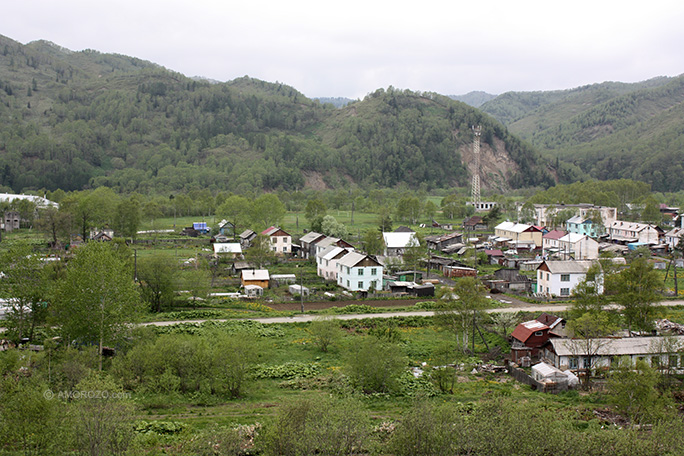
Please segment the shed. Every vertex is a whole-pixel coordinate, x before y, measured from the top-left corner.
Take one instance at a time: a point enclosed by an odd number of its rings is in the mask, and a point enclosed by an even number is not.
[[[308,288],[297,284],[291,284],[293,285],[289,285],[288,290],[291,295],[294,295],[309,296],[310,292]]]
[[[445,276],[450,278],[455,277],[477,277],[477,269],[468,267],[458,266],[445,266],[443,270]]]
[[[261,286],[255,285],[246,285],[244,286],[245,294],[246,296],[252,298],[259,297],[263,296],[263,289]]]
[[[568,376],[562,371],[551,365],[547,364],[543,362],[541,362],[531,367],[531,369],[533,378],[538,381],[544,383],[550,382],[555,383],[568,383]]]
[[[253,285],[257,285],[263,288],[268,288],[270,279],[268,270],[250,269],[252,270],[242,270],[241,280],[242,286]]]
[[[294,284],[296,281],[296,274],[274,274],[270,276],[271,283],[272,281],[274,286],[278,286],[286,284]]]

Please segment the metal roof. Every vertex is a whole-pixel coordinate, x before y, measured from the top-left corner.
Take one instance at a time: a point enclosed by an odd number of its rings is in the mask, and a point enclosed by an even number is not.
[[[340,265],[352,268],[362,261],[367,258],[371,259],[373,262],[378,263],[370,257],[368,255],[356,252],[350,252],[341,258],[338,263]]]
[[[242,279],[245,280],[259,280],[257,281],[269,280],[269,270],[242,270]]]
[[[593,264],[593,261],[588,260],[560,261],[550,261],[546,260],[540,266],[540,268],[546,265],[551,273],[556,274],[585,274]]]
[[[383,232],[383,237],[385,244],[387,248],[404,248],[410,246],[413,239],[417,240],[415,236],[415,232]]]
[[[300,242],[306,242],[310,243],[314,241],[321,236],[325,236],[324,235],[316,232],[311,232],[307,233],[303,236],[300,238]]]
[[[664,353],[675,352],[684,347],[684,336],[658,336],[656,337],[632,337],[609,339],[610,338],[599,339],[595,339],[593,346],[599,348],[595,354],[605,356],[647,355]],[[587,354],[584,349],[586,345],[582,340],[576,339],[551,339],[550,342],[555,353],[560,356],[582,356]]]
[[[214,253],[242,253],[242,249],[240,243],[214,243],[213,246]]]

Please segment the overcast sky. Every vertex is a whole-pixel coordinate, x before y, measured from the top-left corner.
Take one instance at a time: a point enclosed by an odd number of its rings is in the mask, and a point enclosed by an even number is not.
[[[606,81],[637,82],[657,76],[675,76],[684,73],[684,2],[678,0],[631,1],[577,0],[573,2],[510,0],[378,1],[236,0],[14,0],[3,3],[0,19],[0,33],[24,44],[42,38],[75,51],[90,49],[139,57],[186,75],[225,81],[246,75],[271,82],[278,81],[292,86],[310,97],[338,97],[361,98],[381,87],[437,92],[446,95],[458,95],[477,90],[498,94],[505,92],[562,89]]]

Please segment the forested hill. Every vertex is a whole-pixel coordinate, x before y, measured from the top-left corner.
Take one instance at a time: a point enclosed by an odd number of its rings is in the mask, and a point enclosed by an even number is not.
[[[364,99],[340,108],[309,99],[292,87],[243,77],[223,84],[191,79],[149,62],[125,56],[88,51],[73,52],[46,41],[23,45],[0,35],[0,184],[5,190],[22,191],[39,188],[72,190],[105,185],[126,192],[134,191],[162,193],[197,188],[222,189],[236,192],[350,185],[448,187],[468,184],[472,136],[471,125],[483,125],[482,150],[493,178],[483,178],[483,185],[503,190],[512,187],[553,184],[546,166],[532,149],[507,132],[497,121],[466,105],[441,96],[382,88]]]
[[[657,191],[684,191],[684,131],[681,126],[684,121],[684,76],[673,78],[661,77],[635,84],[611,83],[597,84],[564,91],[517,93],[506,93],[484,104],[481,109],[505,123],[511,131],[530,142],[549,160],[555,163],[560,181],[566,183],[590,177],[602,180],[626,178],[647,182]]]

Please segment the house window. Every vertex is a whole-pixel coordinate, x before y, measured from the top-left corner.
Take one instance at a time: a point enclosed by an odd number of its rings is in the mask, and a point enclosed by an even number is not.
[[[364,275],[364,271],[361,267],[358,271],[358,275],[361,276],[363,276]]]
[[[358,283],[358,288],[362,289],[363,287],[363,283],[364,282],[360,281]]]
[[[569,288],[561,288],[560,291],[561,296],[569,296]]]
[[[350,283],[348,279],[346,282],[348,289],[350,287]]]
[[[591,367],[591,358],[589,357],[584,357],[583,360],[583,368],[586,369],[590,369]]]
[[[376,268],[372,268],[370,273],[371,275],[372,276],[373,276],[377,275],[377,270]]]
[[[670,369],[671,368],[677,368],[678,366],[678,356],[676,355],[668,355],[668,360]]]
[[[576,357],[570,357],[568,361],[569,361],[569,368],[572,369],[577,369],[578,367],[578,358]]]
[[[560,280],[562,282],[569,282],[570,280],[570,275],[568,274],[562,274]]]

